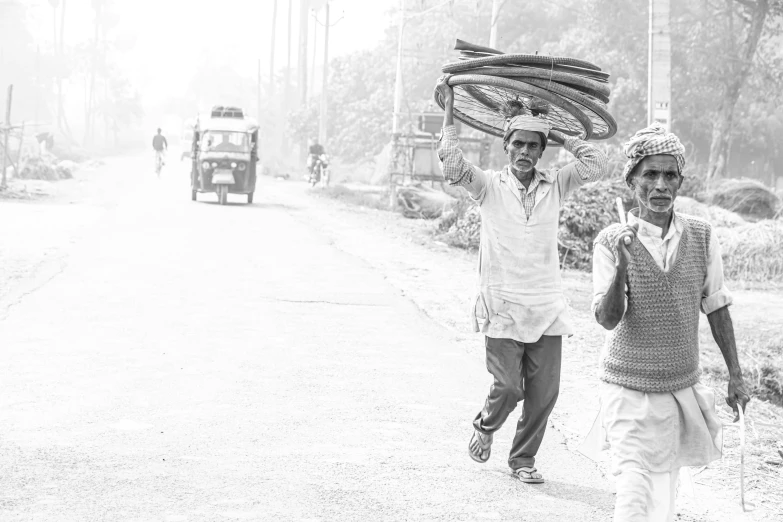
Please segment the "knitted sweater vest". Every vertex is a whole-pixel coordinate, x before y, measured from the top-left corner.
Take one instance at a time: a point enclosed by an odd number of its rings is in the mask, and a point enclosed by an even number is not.
[[[625,315],[608,336],[607,343],[608,352],[601,361],[600,378],[606,382],[645,392],[671,392],[695,385],[700,378],[698,326],[703,285],[706,273],[711,225],[700,219],[677,214],[684,225],[676,260],[667,274],[656,263],[645,247],[637,239],[628,247],[633,257],[627,270],[628,306]],[[595,240],[617,254],[616,241],[621,225],[617,224],[606,227]]]

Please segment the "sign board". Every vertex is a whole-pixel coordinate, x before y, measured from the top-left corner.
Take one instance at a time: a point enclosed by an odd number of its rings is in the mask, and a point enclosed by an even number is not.
[[[670,80],[671,68],[670,13],[670,0],[649,0],[649,42],[648,85],[648,124],[658,121],[669,131],[671,127],[671,113],[670,109],[671,93],[671,84]]]

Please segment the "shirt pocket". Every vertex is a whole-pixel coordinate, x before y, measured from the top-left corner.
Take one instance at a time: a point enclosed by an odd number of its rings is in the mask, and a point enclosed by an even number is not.
[[[474,309],[473,311],[476,318],[480,321],[488,319],[489,313],[483,295],[480,293],[478,293],[475,299],[474,304]]]

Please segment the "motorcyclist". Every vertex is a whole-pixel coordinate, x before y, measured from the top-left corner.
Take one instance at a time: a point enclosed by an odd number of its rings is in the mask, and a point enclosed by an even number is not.
[[[161,167],[164,163],[164,151],[167,151],[168,144],[166,138],[162,134],[161,128],[157,128],[157,134],[153,137],[152,144],[153,148],[155,151],[155,156],[156,166],[160,161]]]
[[[313,175],[315,166],[317,162],[321,155],[325,154],[325,150],[323,146],[318,143],[317,139],[313,138],[310,141],[309,149],[309,153],[307,165],[311,176]]]

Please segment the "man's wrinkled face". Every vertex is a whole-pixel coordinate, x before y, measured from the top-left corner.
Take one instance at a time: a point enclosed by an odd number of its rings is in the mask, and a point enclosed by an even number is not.
[[[532,131],[520,130],[515,130],[504,145],[504,149],[508,157],[509,164],[513,170],[526,174],[533,170],[542,154],[543,150],[541,139],[538,133]]]
[[[630,181],[630,185],[641,205],[654,212],[667,213],[673,208],[675,198],[683,180],[680,174],[677,162],[674,156],[665,154],[647,156],[636,166]]]

